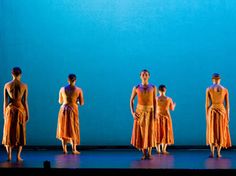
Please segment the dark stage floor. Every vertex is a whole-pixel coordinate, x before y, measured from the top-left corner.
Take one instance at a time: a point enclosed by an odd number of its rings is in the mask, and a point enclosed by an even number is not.
[[[142,176],[146,173],[161,173],[171,175],[179,173],[186,173],[186,174],[214,172],[221,173],[236,173],[236,149],[222,150],[223,158],[208,158],[209,153],[209,149],[169,149],[170,155],[165,155],[157,154],[153,149],[153,160],[140,160],[142,153],[134,149],[99,149],[81,150],[81,155],[76,155],[70,154],[64,155],[61,150],[32,150],[28,149],[23,151],[22,155],[24,162],[17,163],[15,160],[15,154],[11,163],[6,161],[7,156],[4,150],[0,150],[0,175],[2,176],[2,173],[14,173],[30,175],[42,175],[48,172],[56,172],[52,175],[81,175],[90,172],[94,175],[99,175],[99,171],[103,174],[115,172],[135,172],[139,171]],[[51,169],[45,169],[43,164],[45,160],[50,161]]]

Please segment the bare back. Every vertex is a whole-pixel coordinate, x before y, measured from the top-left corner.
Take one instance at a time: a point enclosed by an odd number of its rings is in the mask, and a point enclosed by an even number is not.
[[[156,98],[157,104],[156,102],[157,108],[157,112],[163,114],[168,114],[170,109],[171,111],[173,108],[173,102],[171,98],[164,96],[159,96]]]
[[[9,99],[9,103],[21,103],[25,101],[24,97],[26,93],[27,89],[27,86],[23,83],[19,82],[21,81],[14,80],[5,84],[5,90],[4,90]]]
[[[84,102],[83,98],[83,94],[82,89],[78,88],[80,87],[72,86],[68,85],[68,86],[63,87],[60,89],[59,98],[59,103],[62,104],[77,104],[77,102],[79,102],[82,106]]]
[[[212,104],[223,104],[227,95],[228,91],[227,89],[220,85],[211,85],[213,86],[209,87],[207,91],[208,91],[208,95],[210,100]]]

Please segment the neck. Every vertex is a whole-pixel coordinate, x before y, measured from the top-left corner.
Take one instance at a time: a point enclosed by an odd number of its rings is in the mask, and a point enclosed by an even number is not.
[[[161,92],[163,93],[160,93],[160,96],[165,96],[165,93]]]
[[[20,81],[20,78],[18,77],[14,77],[13,80],[16,81]]]
[[[142,85],[146,86],[147,84],[148,86],[148,82],[142,82]]]

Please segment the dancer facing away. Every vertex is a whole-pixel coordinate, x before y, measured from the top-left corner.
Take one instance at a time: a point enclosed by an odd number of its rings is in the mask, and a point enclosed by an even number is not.
[[[134,119],[133,129],[132,133],[131,144],[135,147],[140,150],[142,150],[143,155],[141,159],[152,159],[152,147],[155,147],[156,143],[155,140],[154,123],[156,112],[156,103],[155,99],[157,90],[156,91],[156,86],[153,85],[148,83],[150,76],[150,74],[148,70],[142,70],[140,74],[140,76],[142,83],[133,88],[130,100],[130,107],[132,115]],[[137,106],[135,111],[134,109],[134,100],[137,95]]]
[[[215,72],[212,76],[213,85],[210,86],[206,91],[206,126],[207,124],[206,133],[206,144],[211,146],[210,147],[211,152],[210,157],[214,157],[214,151],[216,147],[217,149],[217,157],[221,157],[221,148],[227,148],[231,146],[231,141],[229,129],[229,94],[227,89],[223,87],[220,83],[221,79],[219,74]]]
[[[26,143],[26,122],[27,122],[29,118],[28,101],[28,89],[27,85],[21,82],[22,70],[18,67],[14,67],[12,70],[12,74],[13,80],[5,84],[4,89],[4,103],[3,107],[4,117],[4,124],[2,144],[5,146],[7,153],[8,157],[8,161],[12,161],[12,150],[15,146],[16,147],[18,148],[17,155],[17,161],[24,161],[21,157],[22,148]]]
[[[57,135],[56,137],[62,141],[62,145],[63,151],[66,155],[68,153],[67,150],[67,143],[70,143],[72,146],[72,153],[75,154],[80,154],[76,147],[80,144],[80,134],[79,119],[78,102],[81,106],[85,104],[84,103],[83,93],[82,89],[76,86],[76,75],[74,74],[69,74],[68,79],[68,83],[70,83],[66,86],[61,88],[59,94],[59,103],[62,104],[59,111],[58,118]]]
[[[166,96],[166,86],[164,85],[160,85],[159,88],[159,96],[156,97],[157,114],[156,116],[157,120],[155,121],[156,131],[156,136],[157,148],[156,146],[157,153],[169,154],[168,153],[166,149],[168,145],[174,144],[174,137],[173,132],[171,115],[169,110],[174,110],[176,105],[172,100],[171,98]],[[162,150],[161,148],[160,146],[162,146]]]

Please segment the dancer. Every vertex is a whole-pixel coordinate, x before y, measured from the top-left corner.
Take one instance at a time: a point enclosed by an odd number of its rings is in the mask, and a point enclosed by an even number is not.
[[[217,150],[217,157],[222,157],[220,152],[221,152],[222,147],[227,148],[231,146],[231,141],[229,129],[229,94],[227,89],[223,87],[220,83],[221,79],[219,74],[215,72],[212,76],[212,80],[213,84],[206,90],[206,126],[207,124],[206,133],[206,145],[210,145],[210,149],[211,153],[209,157],[214,157],[214,153],[216,147]]]
[[[130,105],[131,113],[134,119],[133,129],[132,133],[131,144],[135,147],[140,150],[142,150],[143,155],[141,159],[143,160],[146,159],[152,159],[152,147],[155,147],[156,142],[155,141],[154,123],[156,112],[156,103],[155,99],[157,90],[156,91],[156,86],[153,85],[148,83],[150,76],[150,74],[148,70],[142,70],[140,74],[140,77],[142,82],[138,85],[133,88],[130,100]],[[137,106],[135,111],[134,109],[134,102],[136,95],[137,97]]]
[[[157,103],[156,102],[157,110],[157,114],[156,116],[157,120],[155,121],[156,131],[156,139],[157,145],[156,147],[157,153],[169,154],[166,149],[167,149],[167,145],[175,144],[174,143],[174,138],[173,134],[172,121],[170,113],[170,110],[174,110],[176,105],[172,100],[171,98],[166,96],[166,90],[167,90],[165,85],[160,85],[159,88],[159,95],[156,99]],[[162,150],[161,148],[160,146],[162,146]]]
[[[8,161],[12,161],[12,150],[15,146],[16,147],[18,148],[17,155],[17,161],[23,161],[22,157],[21,159],[21,154],[23,146],[26,145],[26,123],[29,119],[28,100],[28,89],[27,85],[21,82],[22,70],[18,67],[14,67],[12,70],[12,74],[13,80],[5,84],[4,89],[4,101],[3,106],[4,120],[4,124],[2,144],[5,146],[7,153],[8,157]]]
[[[59,94],[59,103],[62,104],[60,108],[58,118],[57,135],[56,137],[62,141],[62,145],[63,151],[66,155],[68,153],[67,148],[67,143],[71,143],[72,147],[72,153],[75,154],[80,154],[76,147],[80,144],[80,138],[79,117],[78,107],[77,103],[79,103],[81,106],[85,104],[84,103],[83,93],[82,89],[78,87],[75,85],[76,81],[76,75],[71,73],[68,77],[68,81],[69,85],[66,86],[61,88]]]

